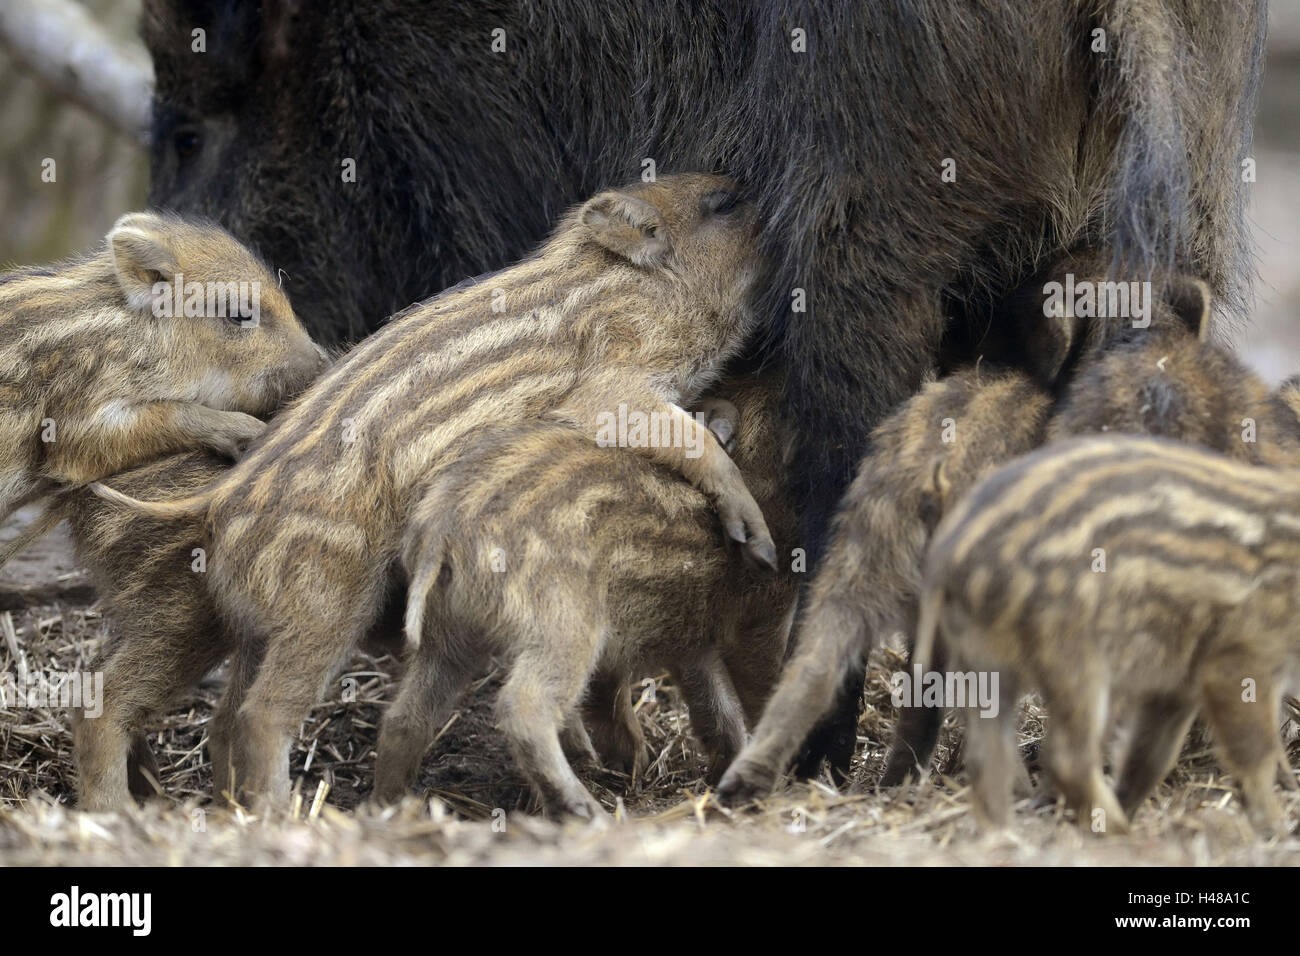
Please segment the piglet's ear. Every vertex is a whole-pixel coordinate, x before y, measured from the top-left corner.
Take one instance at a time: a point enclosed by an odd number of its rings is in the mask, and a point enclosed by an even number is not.
[[[155,283],[171,282],[178,269],[178,261],[159,218],[149,213],[133,213],[122,217],[108,233],[107,240],[117,278],[129,308],[137,310],[147,309],[152,301]]]
[[[1166,293],[1166,297],[1173,312],[1200,341],[1207,341],[1210,335],[1212,320],[1212,298],[1210,289],[1206,281],[1188,276],[1174,276],[1169,281]]]
[[[947,474],[946,457],[935,455],[930,463],[927,478],[922,487],[919,504],[919,515],[924,525],[932,532],[945,513],[945,506],[951,495],[951,483]]]
[[[654,266],[663,264],[669,255],[670,245],[664,220],[659,210],[650,203],[625,193],[610,191],[595,196],[583,206],[579,218],[594,240],[613,252],[640,266]]]

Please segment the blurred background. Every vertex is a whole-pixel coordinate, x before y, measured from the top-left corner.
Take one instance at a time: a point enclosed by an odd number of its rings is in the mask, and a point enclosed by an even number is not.
[[[148,186],[148,162],[141,144],[72,103],[21,67],[0,42],[0,126],[6,133],[0,140],[0,268],[67,257],[99,242],[119,215],[144,205]],[[140,47],[139,56],[146,58],[136,32],[141,0],[86,0],[81,4],[110,37],[127,48]],[[55,160],[55,182],[42,181],[44,160]]]
[[[1269,47],[1254,144],[1258,179],[1252,188],[1251,212],[1258,252],[1257,306],[1251,324],[1235,339],[1242,356],[1272,383],[1300,372],[1300,0],[1271,0]]]
[[[141,144],[78,107],[23,70],[0,46],[0,126],[6,133],[0,144],[0,267],[60,258],[94,246],[121,212],[143,206],[147,190],[147,161]],[[1273,382],[1300,370],[1300,0],[1271,0],[1269,53],[1256,133],[1257,182],[1253,185],[1251,203],[1258,247],[1257,307],[1251,324],[1234,337],[1243,357]],[[90,15],[130,54],[135,40],[140,0],[80,0]],[[56,163],[56,181],[42,182],[42,163],[51,157]],[[21,0],[0,0],[17,7]]]

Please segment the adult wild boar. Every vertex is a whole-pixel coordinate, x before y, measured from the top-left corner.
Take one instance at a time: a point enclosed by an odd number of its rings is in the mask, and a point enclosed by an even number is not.
[[[1247,258],[1240,165],[1249,144],[1265,21],[1266,0],[700,0],[627,6],[588,0],[373,0],[362,5],[343,0],[146,0],[143,29],[157,72],[152,165],[154,203],[212,216],[286,269],[293,304],[324,342],[356,339],[408,302],[517,258],[540,239],[563,208],[604,186],[656,168],[723,170],[747,185],[757,201],[772,270],[765,292],[763,351],[787,371],[786,412],[796,431],[791,493],[802,506],[802,543],[815,561],[824,529],[877,420],[918,387],[938,348],[950,310],[960,325],[1034,272],[1037,258],[1082,245],[1110,248],[1131,267],[1174,265],[1208,278],[1219,301],[1240,308]],[[849,692],[834,727],[816,736],[808,753],[847,766],[859,694]]]

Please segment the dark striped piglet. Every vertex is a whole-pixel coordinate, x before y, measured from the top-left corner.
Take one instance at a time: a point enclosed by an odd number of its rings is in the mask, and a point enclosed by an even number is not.
[[[1246,465],[1184,444],[1118,436],[1058,442],[1008,465],[981,481],[941,523],[926,556],[916,657],[923,674],[937,638],[946,646],[953,673],[996,676],[998,692],[990,706],[966,708],[966,759],[978,816],[996,826],[1009,821],[1012,780],[1020,764],[1016,749],[1017,700],[1025,692],[1040,691],[1049,713],[1047,763],[1058,788],[1085,828],[1122,833],[1139,805],[1172,768],[1191,720],[1200,712],[1212,730],[1224,764],[1240,785],[1250,820],[1260,831],[1279,831],[1286,820],[1273,788],[1275,778],[1296,786],[1277,733],[1281,695],[1300,678],[1300,645],[1294,625],[1300,612],[1300,471]],[[1112,727],[1125,728],[1130,743],[1116,759],[1118,791],[1103,777],[1103,744]]]

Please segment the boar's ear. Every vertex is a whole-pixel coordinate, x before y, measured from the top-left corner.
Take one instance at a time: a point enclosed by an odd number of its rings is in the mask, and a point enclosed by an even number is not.
[[[582,207],[579,218],[595,241],[639,266],[655,266],[665,263],[670,250],[666,225],[660,212],[654,205],[625,193],[610,191],[595,196]]]
[[[1049,310],[1045,309],[1032,317],[1030,326],[1025,330],[1026,350],[1032,370],[1042,383],[1053,386],[1065,372],[1076,352],[1079,337],[1089,334],[1084,321],[1070,314],[1068,309],[1062,308]]]
[[[1054,387],[1070,370],[1096,333],[1095,325],[1088,320],[1074,315],[1071,305],[1065,302],[1062,294],[1045,290],[1048,286],[1032,283],[1008,299],[995,319],[996,324],[1005,328],[1001,340],[995,338],[990,346],[994,360],[1011,358],[1012,363],[1023,367],[1047,388]],[[1014,338],[1009,344],[1004,340],[1008,334]]]
[[[993,305],[988,329],[979,345],[981,354],[994,363],[1009,365],[1025,370],[1046,388],[1055,388],[1096,340],[1098,333],[1097,323],[1076,315],[1062,279],[1071,271],[1072,263],[1068,260],[1037,273]]]
[[[131,213],[120,218],[107,235],[107,241],[119,284],[130,308],[138,310],[148,308],[153,295],[153,286],[159,282],[171,282],[179,268],[177,257],[158,218],[148,213]]]
[[[1212,298],[1209,286],[1204,280],[1187,276],[1180,275],[1169,278],[1165,296],[1174,314],[1200,341],[1207,341],[1210,335],[1212,317]]]
[[[262,44],[263,54],[268,62],[275,63],[289,59],[292,52],[291,36],[294,26],[293,22],[300,13],[302,4],[301,0],[262,0]]]

